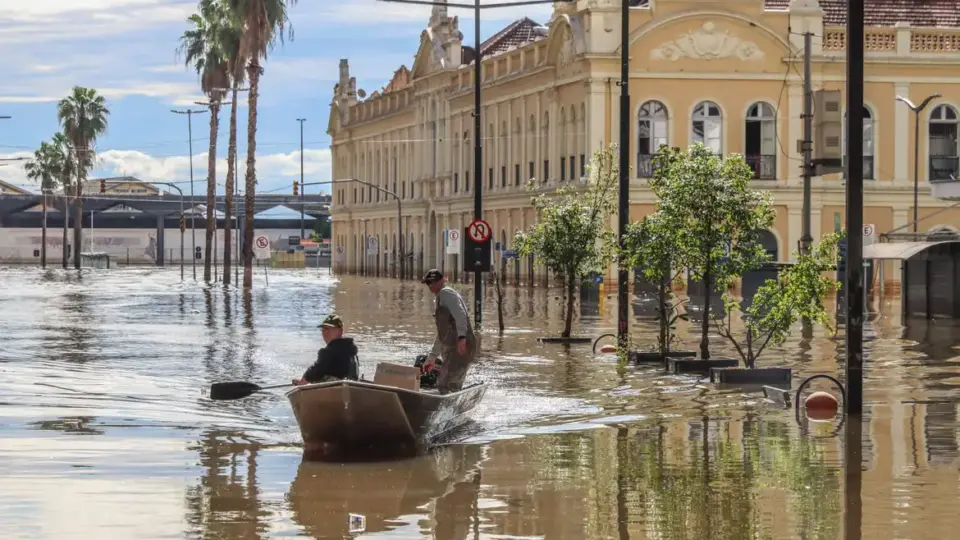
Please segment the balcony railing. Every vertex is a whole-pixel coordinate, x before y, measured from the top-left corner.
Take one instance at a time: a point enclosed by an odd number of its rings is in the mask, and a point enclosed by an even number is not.
[[[929,181],[932,183],[957,181],[960,176],[960,156],[930,156],[929,161]]]
[[[637,175],[638,178],[653,178],[654,174],[653,159],[655,155],[638,153],[636,165]]]
[[[754,172],[754,178],[762,180],[774,180],[777,178],[776,161],[776,155],[747,155],[745,158],[746,162],[750,165]]]

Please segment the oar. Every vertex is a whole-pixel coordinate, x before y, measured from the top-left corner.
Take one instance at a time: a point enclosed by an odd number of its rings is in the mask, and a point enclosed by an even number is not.
[[[253,382],[231,382],[215,383],[211,385],[210,392],[210,398],[214,400],[231,400],[245,398],[259,391],[293,386],[293,383],[262,387],[254,383]]]

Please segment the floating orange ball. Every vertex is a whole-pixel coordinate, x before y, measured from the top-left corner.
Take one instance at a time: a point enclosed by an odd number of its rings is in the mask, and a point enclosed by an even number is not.
[[[826,392],[819,391],[811,394],[805,399],[804,404],[808,418],[815,420],[829,420],[835,417],[839,408],[838,400],[831,394]]]
[[[605,345],[600,348],[600,352],[605,354],[612,353],[616,353],[617,349],[616,346],[612,345]]]

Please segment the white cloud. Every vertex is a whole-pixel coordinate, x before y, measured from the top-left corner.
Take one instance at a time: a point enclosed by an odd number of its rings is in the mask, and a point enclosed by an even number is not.
[[[332,23],[344,23],[354,25],[377,25],[387,22],[397,23],[402,22],[419,23],[425,27],[433,8],[429,6],[394,3],[378,0],[354,0],[348,1],[325,2],[325,7],[320,8],[321,13]],[[538,5],[514,6],[481,10],[481,21],[512,21],[526,16],[543,23],[548,20],[552,11],[552,5]],[[448,8],[448,15],[460,17],[461,21],[473,20],[473,9]],[[510,0],[481,0],[481,5],[510,3]]]
[[[183,189],[185,194],[189,193],[190,161],[189,156],[155,156],[135,150],[108,150],[98,153],[97,169],[89,176],[133,176],[148,182],[173,182]],[[296,152],[259,155],[257,160],[258,191],[280,191],[292,189],[292,181],[300,179],[300,153]],[[307,182],[329,181],[331,177],[331,153],[329,149],[304,149],[304,175]],[[27,177],[23,167],[24,162],[9,162],[8,166],[0,168],[0,178],[9,183],[30,188],[34,184]],[[194,192],[205,192],[206,178],[207,152],[194,154]],[[227,168],[226,158],[217,161],[218,190],[222,192]],[[238,161],[240,169],[237,176],[242,190],[245,172],[245,153],[241,152]],[[0,158],[31,157],[31,152],[18,152],[10,154],[0,154]],[[329,192],[328,186],[320,186],[321,191]]]

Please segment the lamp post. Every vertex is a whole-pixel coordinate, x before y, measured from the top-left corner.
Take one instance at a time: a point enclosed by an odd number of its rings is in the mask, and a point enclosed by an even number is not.
[[[181,110],[172,109],[171,112],[178,114],[186,114],[188,117],[188,130],[189,150],[190,156],[189,160],[190,166],[190,193],[192,209],[191,220],[192,252],[196,252],[195,221],[195,217],[196,213],[193,209],[195,204],[194,195],[193,157],[192,144],[192,115],[208,112],[207,110],[193,110],[189,109],[181,111]],[[196,256],[192,256],[193,277],[196,281]]]
[[[474,14],[474,29],[475,47],[474,70],[474,132],[473,136],[474,148],[474,220],[482,220],[482,194],[483,186],[482,179],[483,175],[482,162],[481,114],[482,58],[480,17],[482,9],[491,9],[541,4],[551,4],[572,2],[576,0],[506,0],[486,5],[481,5],[481,0],[475,0],[471,3],[457,3],[444,0],[380,0],[386,2],[466,9],[472,10]],[[474,271],[474,313],[475,325],[479,328],[482,321],[482,306],[483,294],[482,271],[478,269]]]
[[[931,101],[942,96],[939,92],[925,98],[919,105],[916,105],[909,99],[898,94],[894,100],[903,102],[907,107],[915,113],[914,163],[914,195],[913,218],[913,232],[918,233],[918,207],[919,163],[919,136],[920,114]],[[928,177],[929,175],[929,166],[928,168]]]
[[[401,280],[404,278],[403,266],[402,262],[404,259],[404,241],[402,223],[402,202],[400,197],[394,192],[380,187],[371,183],[354,178],[341,179],[328,181],[311,182],[301,185],[323,185],[345,183],[357,183],[369,187],[394,198],[397,203],[397,224],[399,245],[398,243],[399,254],[398,258],[401,262],[399,275]],[[366,235],[364,235],[364,244],[360,249],[366,251]]]
[[[303,187],[304,177],[304,129],[303,125],[306,120],[305,118],[296,118],[300,126],[300,181],[301,187],[299,197],[300,195],[300,236],[302,240],[304,237],[304,191]]]

